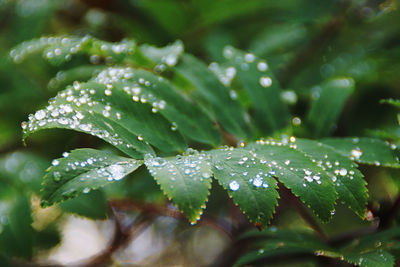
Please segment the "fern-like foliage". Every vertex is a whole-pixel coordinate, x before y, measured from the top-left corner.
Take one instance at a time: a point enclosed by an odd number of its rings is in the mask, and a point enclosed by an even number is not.
[[[40,52],[51,64],[63,64],[77,54],[87,58],[95,67],[87,67],[84,75],[73,69],[66,71],[70,80],[79,78],[51,99],[48,106],[30,115],[28,122],[23,122],[24,138],[41,129],[62,128],[83,132],[101,138],[131,158],[122,157],[93,149],[78,149],[65,154],[63,158],[55,159],[44,178],[42,189],[42,206],[51,205],[119,180],[144,164],[169,199],[194,223],[199,219],[206,205],[213,179],[217,180],[252,223],[265,226],[273,216],[279,198],[278,183],[289,189],[323,221],[328,221],[334,215],[336,203],[342,202],[361,217],[365,217],[368,194],[363,174],[358,169],[358,163],[400,168],[399,152],[396,146],[377,138],[327,138],[312,140],[292,136],[291,116],[285,100],[285,95],[267,62],[253,54],[230,47],[223,49],[224,62],[212,62],[209,67],[194,56],[184,53],[183,44],[179,41],[162,48],[136,44],[134,40],[125,40],[119,43],[109,43],[88,36],[84,37],[54,37],[42,38],[24,43],[12,50],[11,56],[17,64],[31,53]],[[346,77],[337,77],[315,87],[310,111],[304,127],[313,137],[320,138],[329,135],[346,100],[354,88],[354,80]],[[310,250],[321,249],[320,245],[296,243],[290,249]],[[364,267],[352,253],[338,254],[341,258]],[[391,256],[368,254],[365,258],[374,261],[382,257],[391,262]],[[51,81],[55,85],[62,80],[59,75]],[[206,150],[198,151],[192,148],[201,146]],[[266,249],[276,245],[266,244]]]

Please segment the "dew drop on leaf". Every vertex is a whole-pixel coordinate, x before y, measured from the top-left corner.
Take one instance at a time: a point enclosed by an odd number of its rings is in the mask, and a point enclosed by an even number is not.
[[[240,188],[240,184],[236,181],[234,180],[230,182],[229,185],[230,190],[235,191],[236,191]]]
[[[270,87],[272,85],[272,81],[270,77],[266,76],[262,76],[259,81],[260,85],[265,88]]]

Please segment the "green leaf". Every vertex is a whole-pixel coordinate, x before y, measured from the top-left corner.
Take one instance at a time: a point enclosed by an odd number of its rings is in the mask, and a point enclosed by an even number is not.
[[[102,151],[87,148],[85,149],[77,149],[63,154],[64,158],[57,159],[53,160],[52,165],[48,170],[43,179],[42,192],[42,206],[47,206],[73,198],[82,193],[88,193],[92,190],[96,189],[122,179],[124,177],[135,170],[143,164],[143,161],[126,158]]]
[[[229,90],[220,83],[213,73],[209,70],[205,64],[196,58],[188,54],[183,54],[179,63],[174,68],[177,72],[191,83],[196,88],[198,93],[209,103],[212,113],[226,131],[236,136],[236,137],[245,139],[249,136],[248,127],[243,109],[238,102],[230,97]]]
[[[328,145],[332,147],[340,153],[345,156],[355,161],[360,163],[381,166],[398,168],[400,167],[399,158],[399,151],[395,145],[391,144],[380,139],[372,138],[360,138],[357,137],[353,138],[326,138],[321,140],[321,142]]]
[[[49,89],[54,90],[58,90],[67,86],[71,84],[75,81],[87,81],[97,73],[98,73],[106,67],[102,65],[84,65],[76,67],[67,70],[59,71],[54,78],[51,79],[48,84]]]
[[[354,90],[354,80],[350,78],[338,78],[327,81],[320,86],[313,87],[313,100],[308,114],[307,119],[312,137],[321,137],[329,135],[334,129],[336,122],[345,103]]]
[[[172,200],[175,205],[186,215],[192,224],[199,220],[205,206],[211,186],[211,178],[212,174],[211,167],[208,156],[205,154],[190,150],[186,155],[169,158],[164,158],[148,156],[145,160],[145,164],[149,170],[150,174],[154,177],[167,197]]]
[[[135,8],[143,9],[143,13],[150,17],[168,32],[175,36],[180,34],[188,25],[188,17],[190,14],[187,10],[187,6],[178,1],[172,0],[157,0],[149,1],[143,0],[139,0],[131,3],[135,3]]]
[[[357,165],[352,162],[351,160],[337,152],[332,147],[323,144],[316,141],[304,139],[296,139],[295,144],[298,150],[302,151],[305,155],[309,157],[325,170],[330,176],[335,186],[336,191],[338,192],[339,200],[352,209],[363,219],[365,216],[366,207],[368,196],[368,192],[366,187],[366,183],[361,172],[357,169]]]
[[[388,104],[398,108],[400,108],[400,99],[394,99],[390,98],[392,99],[383,99],[379,102],[383,104]]]
[[[324,256],[336,258],[342,255],[338,252],[337,252],[322,242],[310,231],[306,231],[279,229],[272,227],[261,231],[249,231],[241,235],[240,239],[243,240],[247,239],[254,240],[258,240],[256,242],[257,249],[251,251],[243,256],[236,262],[235,266],[241,266],[258,262],[263,261],[267,262],[270,259],[281,256],[287,256],[293,254],[324,255]]]
[[[227,190],[229,195],[240,208],[253,223],[261,223],[262,226],[265,226],[271,218],[278,203],[277,200],[279,197],[277,190],[277,182],[272,175],[272,169],[261,162],[252,152],[241,148],[237,149],[223,149],[210,151],[212,161],[214,177]]]
[[[25,58],[27,56],[34,53],[43,52],[42,56],[52,64],[57,65],[71,60],[72,55],[79,54],[86,54],[91,55],[91,60],[93,63],[97,63],[101,57],[110,57],[115,62],[121,62],[126,58],[134,54],[136,50],[136,42],[132,40],[124,40],[118,43],[113,43],[102,41],[90,36],[79,37],[73,36],[66,36],[54,37],[43,37],[24,42],[11,50],[10,55],[15,63],[21,63]]]
[[[381,251],[377,251],[361,253],[352,253],[344,254],[344,258],[346,261],[361,267],[393,267],[395,263],[395,259],[394,258],[389,252],[383,250]]]
[[[219,145],[221,137],[220,133],[209,116],[190,99],[186,96],[181,94],[173,85],[166,80],[147,71],[141,70],[136,70],[134,75],[141,77],[152,84],[152,86],[148,86],[138,83],[135,88],[136,90],[140,87],[141,94],[153,96],[147,100],[152,103],[153,111],[159,112],[161,114],[171,123],[171,128],[180,132],[188,139],[212,145]],[[134,90],[130,91],[134,96]]]
[[[43,177],[45,168],[48,166],[48,160],[35,154],[26,152],[16,151],[11,153],[4,155],[0,158],[0,196],[6,185],[8,185],[20,189],[23,191],[28,192],[32,191],[39,194],[41,179]]]
[[[141,89],[135,84],[144,84],[149,86],[150,82],[145,80],[129,68],[109,68],[87,83],[76,83],[71,87],[61,92],[52,100],[47,108],[38,111],[33,115],[29,115],[29,121],[25,128],[25,137],[38,130],[49,128],[66,128],[88,133],[103,139],[134,158],[143,158],[143,154],[154,153],[149,143],[165,152],[183,151],[186,147],[185,141],[179,132],[173,130],[170,123],[161,115],[152,110],[155,103],[159,104],[162,100],[152,99],[150,94],[141,94]]]
[[[282,50],[288,50],[292,48],[296,49],[296,47],[300,42],[304,40],[307,34],[307,29],[301,24],[286,23],[288,24],[279,25],[267,26],[264,31],[257,35],[250,45],[249,50],[260,56],[268,55],[272,55],[277,52],[282,53]]]
[[[356,242],[350,244],[346,249],[347,250],[369,251],[371,250],[388,248],[389,250],[393,246],[392,242],[399,242],[400,234],[400,227],[396,226],[398,227],[393,227],[389,229],[366,235],[356,240]],[[355,248],[352,247],[356,244]]]
[[[68,201],[63,202],[59,205],[63,211],[76,214],[87,217],[93,219],[107,219],[107,213],[108,209],[107,200],[105,194],[100,190],[93,190],[86,194],[80,195],[75,198],[67,200]]]
[[[159,65],[155,67],[155,70],[162,71],[165,69],[165,65],[169,67],[175,66],[178,62],[180,58],[183,53],[184,49],[183,43],[179,39],[173,43],[166,46],[159,48],[154,46],[143,44],[145,45],[140,46],[140,50],[144,56]]]
[[[229,46],[224,48],[223,53],[233,67],[232,72],[236,73],[242,85],[248,93],[253,103],[255,111],[255,119],[264,134],[271,134],[286,127],[289,122],[289,113],[287,105],[281,100],[281,89],[277,80],[269,69],[267,62],[258,58],[253,54],[240,51]]]
[[[24,196],[20,196],[11,203],[3,202],[0,208],[0,216],[2,220],[0,224],[0,251],[6,255],[20,257],[28,259],[32,257],[32,253],[33,237],[34,231],[31,226],[32,221],[30,203],[28,198]]]
[[[273,140],[261,141],[247,145],[246,149],[250,150],[257,154],[257,158],[273,170],[273,175],[297,196],[308,206],[312,209],[315,214],[323,221],[328,221],[331,217],[334,210],[335,201],[337,196],[333,182],[328,173],[319,165],[308,157],[292,143],[282,142]]]

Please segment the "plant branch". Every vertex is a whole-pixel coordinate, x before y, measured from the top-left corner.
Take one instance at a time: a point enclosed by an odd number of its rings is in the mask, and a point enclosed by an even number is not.
[[[171,217],[180,220],[186,220],[186,218],[178,209],[163,205],[152,204],[136,202],[130,199],[123,199],[121,200],[111,200],[110,203],[113,207],[119,210],[128,211],[136,211],[147,215],[148,216],[162,216]],[[218,219],[218,221],[211,217],[203,214],[198,223],[199,225],[203,225],[214,229],[219,231],[223,233],[232,239],[232,234],[230,228],[229,223]]]
[[[88,267],[103,266],[109,264],[111,261],[112,254],[120,248],[126,245],[130,241],[131,241],[136,237],[150,224],[152,220],[148,216],[140,215],[131,225],[124,226],[118,218],[118,216],[112,206],[111,209],[114,216],[115,224],[114,236],[108,247],[104,251],[99,254],[88,260],[88,262],[80,266]]]

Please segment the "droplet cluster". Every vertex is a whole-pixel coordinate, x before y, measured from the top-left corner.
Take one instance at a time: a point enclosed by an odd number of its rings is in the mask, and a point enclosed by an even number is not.
[[[43,57],[52,62],[59,63],[70,60],[74,54],[81,53],[90,53],[90,61],[95,64],[98,63],[100,56],[105,57],[107,63],[116,60],[117,60],[124,56],[134,54],[136,47],[136,43],[131,40],[124,40],[119,43],[111,43],[99,40],[88,35],[83,37],[66,37],[62,36],[58,37],[43,37],[22,43],[10,52],[11,57],[15,63],[19,63],[23,61],[25,57],[33,53],[43,51]]]
[[[205,153],[201,153],[193,149],[189,149],[184,155],[179,155],[171,160],[167,160],[159,157],[154,157],[150,154],[146,155],[145,159],[145,163],[149,170],[152,176],[156,177],[160,175],[166,175],[170,181],[176,181],[178,182],[182,179],[186,179],[188,178],[194,181],[202,181],[205,179],[209,179],[212,175],[211,169],[211,165],[208,157]]]

